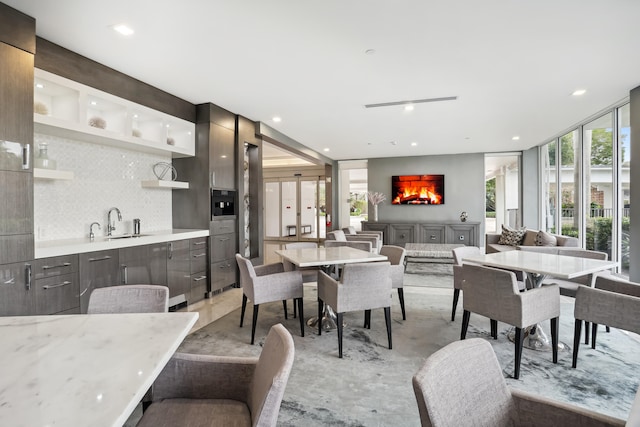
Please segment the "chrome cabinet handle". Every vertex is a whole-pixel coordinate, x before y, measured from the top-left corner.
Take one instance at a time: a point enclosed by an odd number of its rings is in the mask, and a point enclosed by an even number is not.
[[[71,266],[71,263],[66,262],[58,265],[50,266],[46,265],[41,268],[44,270],[45,270],[57,268],[62,268]]]
[[[124,265],[122,267],[123,278],[122,276],[122,284],[127,284],[127,267],[128,266]]]
[[[44,285],[42,288],[46,290],[48,289],[52,289],[57,288],[71,284],[73,282],[68,281],[64,281],[64,282],[58,284],[50,285]]]
[[[172,259],[173,249],[173,242],[169,242],[168,245],[168,259]]]
[[[192,280],[196,282],[206,279],[206,276],[200,276],[202,277],[195,278]]]
[[[202,254],[194,254],[193,257],[196,258],[202,257],[206,256],[206,253]]]
[[[109,255],[99,258],[89,258],[88,261],[91,262],[102,261],[111,259],[111,256],[107,256]]]
[[[205,245],[206,243],[206,241],[202,241],[200,242],[195,242],[192,244],[197,245]]]
[[[26,290],[30,290],[31,289],[32,277],[32,268],[31,264],[27,264],[25,268],[25,277],[26,275],[25,286]]]
[[[23,170],[27,170],[29,169],[30,159],[30,145],[28,144],[24,144],[22,148],[22,168]]]
[[[11,278],[1,284],[7,285],[11,285],[15,284],[15,277],[11,277]]]
[[[89,287],[85,288],[80,294],[80,296],[83,296],[89,289]]]

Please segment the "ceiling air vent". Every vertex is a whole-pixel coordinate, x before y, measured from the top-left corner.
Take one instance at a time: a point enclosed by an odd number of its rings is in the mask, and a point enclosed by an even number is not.
[[[434,102],[447,101],[457,100],[457,96],[451,96],[447,97],[443,97],[422,99],[410,100],[398,101],[381,103],[371,104],[366,104],[365,107],[368,108],[372,108],[392,106],[407,105],[422,103]]]

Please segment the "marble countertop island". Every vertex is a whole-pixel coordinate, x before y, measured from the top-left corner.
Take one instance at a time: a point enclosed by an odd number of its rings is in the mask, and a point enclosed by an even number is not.
[[[122,426],[161,371],[198,318],[198,313],[113,314],[0,317],[0,334],[3,344],[0,353],[0,421],[3,425],[20,426]]]

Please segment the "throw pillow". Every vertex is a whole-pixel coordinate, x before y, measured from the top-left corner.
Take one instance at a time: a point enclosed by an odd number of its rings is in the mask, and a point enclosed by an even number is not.
[[[537,230],[527,230],[524,238],[522,244],[524,246],[532,246],[536,245],[536,239],[538,232]]]
[[[557,246],[557,241],[556,237],[551,234],[541,230],[537,234],[535,244],[537,246]]]
[[[524,238],[526,232],[526,228],[516,229],[512,229],[503,225],[502,226],[502,233],[500,238],[498,244],[513,246],[517,246],[521,244]]]

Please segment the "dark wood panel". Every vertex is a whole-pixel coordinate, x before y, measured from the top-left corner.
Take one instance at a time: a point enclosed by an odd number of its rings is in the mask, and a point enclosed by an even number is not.
[[[209,157],[212,188],[231,189],[236,189],[235,158],[235,135],[234,131],[225,127],[213,123],[210,128],[210,146]]]
[[[78,271],[78,255],[74,254],[72,255],[67,255],[56,257],[44,258],[35,260],[33,264],[33,274],[35,279],[40,279],[53,276],[57,276],[62,274],[66,274]]]
[[[0,42],[3,42],[35,55],[36,43],[36,23],[35,19],[0,2]]]
[[[0,171],[0,206],[0,235],[27,234],[33,234],[33,179],[30,173],[6,171]]]
[[[167,283],[170,293],[170,298],[183,294],[188,301],[191,283],[191,276],[189,242],[188,240],[183,240],[169,243],[174,247],[169,253],[167,263]]]
[[[236,283],[236,277],[237,265],[235,260],[227,260],[220,262],[211,264],[211,292],[216,291]]]
[[[31,315],[35,314],[35,288],[27,286],[27,272],[28,264],[23,262],[19,263],[0,265],[0,283],[3,283],[0,287],[0,316],[8,316]]]
[[[71,273],[38,280],[35,281],[36,295],[36,314],[43,315],[53,314],[80,307],[80,302],[78,273]]]
[[[91,292],[95,289],[117,285],[120,283],[119,276],[119,256],[117,248],[112,250],[101,251],[79,254],[80,302],[80,313],[86,313]]]
[[[196,113],[195,105],[189,102],[111,68],[62,47],[39,37],[36,40],[37,54],[35,60],[36,67],[134,102],[195,123]]]
[[[190,304],[200,301],[204,299],[208,292],[208,279],[206,273],[198,273],[191,276],[190,294],[188,300]]]
[[[213,123],[231,130],[235,132],[236,120],[236,116],[235,114],[216,105],[211,103],[206,103],[204,104],[200,104],[196,106],[197,112],[197,123]]]
[[[32,145],[33,137],[34,67],[33,69],[34,58],[32,54],[0,42],[0,139]]]
[[[232,259],[235,257],[236,249],[236,233],[227,234],[211,236],[211,262],[214,263],[222,261],[228,259]]]
[[[33,259],[34,255],[34,242],[33,233],[28,234],[6,235],[0,235],[0,264],[11,263],[22,261],[28,261]]]

